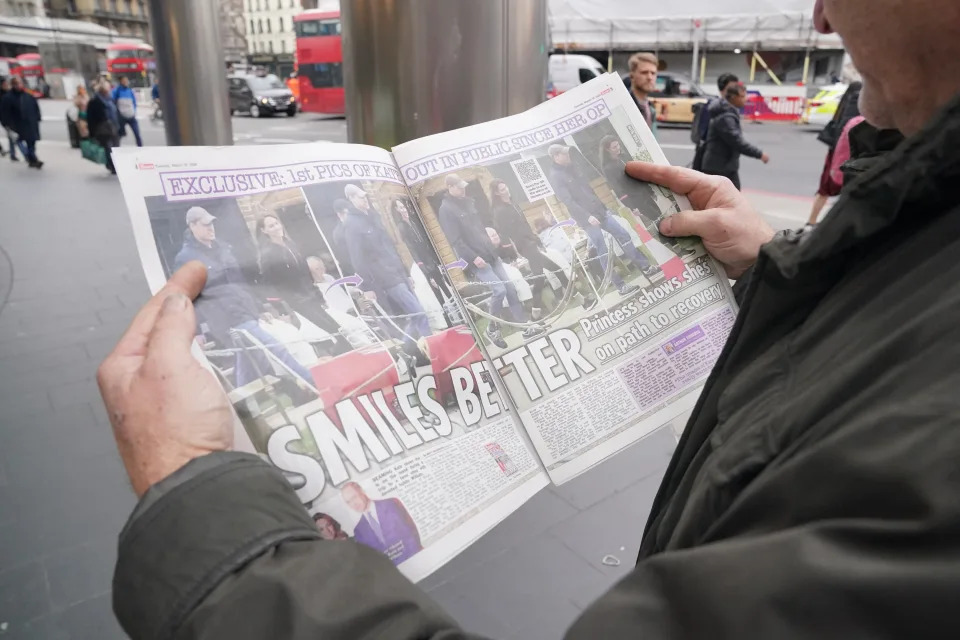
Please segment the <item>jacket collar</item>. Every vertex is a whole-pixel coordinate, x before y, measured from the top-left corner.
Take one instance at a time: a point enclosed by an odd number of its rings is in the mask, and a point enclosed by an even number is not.
[[[958,95],[920,132],[902,142],[892,151],[848,185],[830,213],[813,232],[768,243],[763,249],[785,278],[794,278],[802,265],[818,263],[853,249],[895,226],[907,227],[932,221],[946,214],[960,203],[960,95]]]

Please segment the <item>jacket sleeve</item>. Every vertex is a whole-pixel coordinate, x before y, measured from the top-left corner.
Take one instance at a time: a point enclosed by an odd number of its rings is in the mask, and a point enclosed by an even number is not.
[[[879,640],[919,636],[948,638],[956,636],[951,612],[956,608],[956,585],[960,583],[960,475],[955,470],[960,428],[955,402],[947,399],[937,403],[923,396],[886,406],[864,399],[843,426],[808,430],[799,437],[807,441],[797,454],[764,466],[763,457],[770,442],[759,444],[744,465],[744,474],[713,468],[716,483],[736,484],[739,494],[703,539],[688,542],[696,547],[668,550],[641,560],[633,571],[583,614],[570,630],[568,638],[622,638],[631,624],[647,639],[716,638],[769,638],[779,640],[807,640],[815,638],[851,638]]]
[[[466,261],[470,267],[479,255],[470,246],[464,237],[464,231],[458,219],[453,215],[443,215],[441,212],[440,219],[442,228],[450,245],[454,250],[458,257]]]
[[[732,114],[727,115],[726,114],[714,118],[710,125],[717,127],[717,134],[722,139],[725,144],[734,149],[738,149],[742,155],[759,159],[763,154],[762,150],[746,141],[743,135],[739,120]]]
[[[359,288],[363,291],[371,291],[377,289],[377,283],[374,277],[374,272],[370,267],[372,261],[364,259],[364,245],[361,233],[352,232],[345,228],[343,235],[347,250],[349,261],[356,274],[362,278]]]
[[[570,215],[580,226],[585,228],[589,223],[590,214],[576,202],[565,181],[557,179],[551,181],[551,185],[557,198],[560,200],[561,204],[565,205]]]
[[[462,631],[427,595],[403,577],[387,558],[353,541],[321,541],[313,523],[284,477],[253,455],[223,452],[196,459],[146,493],[121,534],[113,592],[115,614],[132,640],[203,640],[269,638],[277,640],[409,640],[461,640],[478,638]]]

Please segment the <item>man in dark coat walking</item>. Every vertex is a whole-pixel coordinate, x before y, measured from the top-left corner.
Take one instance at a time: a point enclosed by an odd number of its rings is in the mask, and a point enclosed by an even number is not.
[[[0,121],[16,138],[16,143],[26,158],[30,167],[41,169],[44,163],[37,158],[35,149],[37,143],[40,139],[40,129],[41,113],[36,99],[30,94],[23,90],[22,80],[15,75],[10,82],[10,91],[4,94],[0,104]]]
[[[864,78],[861,112],[874,127],[900,130],[907,139],[849,182],[828,217],[816,227],[776,234],[726,180],[679,168],[629,163],[630,176],[666,186],[688,196],[695,210],[680,212],[660,223],[663,234],[697,236],[737,282],[741,303],[734,328],[700,396],[653,503],[636,566],[582,613],[566,633],[567,640],[894,639],[955,640],[960,561],[960,367],[960,75],[943,62],[960,59],[960,4],[953,0],[818,0],[813,21],[822,33],[837,29]],[[199,291],[204,272],[190,264],[139,314],[130,332],[99,370],[99,382],[134,489],[142,498],[120,538],[113,608],[131,638],[251,638],[351,640],[477,639],[457,625],[424,591],[405,580],[387,559],[353,542],[324,542],[283,476],[252,455],[228,452],[233,418],[227,399],[189,352],[193,331],[190,297]],[[179,398],[176,413],[160,408]]]
[[[760,159],[765,163],[769,163],[769,156],[761,150],[744,139],[741,126],[740,111],[746,103],[746,88],[741,84],[728,85],[724,93],[724,100],[718,101],[709,107],[710,124],[708,130],[702,166],[702,171],[707,174],[723,176],[729,179],[739,191],[741,187],[739,175],[740,155],[746,155],[750,157]]]

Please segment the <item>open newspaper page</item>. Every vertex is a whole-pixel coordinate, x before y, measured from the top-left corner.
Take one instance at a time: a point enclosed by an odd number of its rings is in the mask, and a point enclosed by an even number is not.
[[[150,289],[157,291],[176,268],[192,259],[207,264],[207,285],[196,302],[198,350],[226,391],[239,417],[237,448],[258,454],[285,473],[325,538],[352,538],[386,554],[412,580],[423,578],[497,523],[548,482],[507,404],[494,388],[494,379],[459,308],[390,154],[377,148],[354,145],[315,144],[274,147],[117,149],[115,159]]]
[[[394,149],[394,157],[488,356],[498,372],[551,479],[558,483],[570,479],[659,427],[687,415],[720,352],[735,318],[734,298],[721,269],[694,239],[673,240],[660,235],[656,225],[660,218],[690,206],[683,198],[659,187],[630,179],[624,172],[625,161],[636,159],[668,163],[619,78],[608,74],[519,115],[405,143]]]

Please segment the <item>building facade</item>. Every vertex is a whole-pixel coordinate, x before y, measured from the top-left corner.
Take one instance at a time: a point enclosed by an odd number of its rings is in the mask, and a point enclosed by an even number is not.
[[[149,43],[152,38],[149,19],[148,3],[144,0],[48,0],[47,4],[49,16],[80,20],[97,24],[116,32],[121,40],[125,37],[140,39]]]
[[[292,56],[295,49],[295,41],[293,17],[303,11],[300,0],[243,0],[244,16],[247,38],[247,50],[249,54],[288,54]]]
[[[45,13],[43,0],[0,0],[0,16],[19,17],[44,17]]]
[[[225,61],[230,64],[239,63],[245,61],[247,52],[247,32],[245,16],[245,0],[220,0],[219,4],[220,14],[220,29]]]

